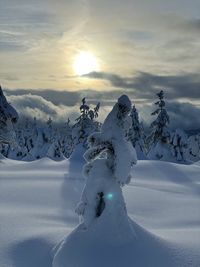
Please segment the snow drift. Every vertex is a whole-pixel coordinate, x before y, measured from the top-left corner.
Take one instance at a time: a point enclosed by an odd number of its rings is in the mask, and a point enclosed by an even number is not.
[[[200,213],[199,209],[200,203],[200,180],[199,176],[200,170],[200,163],[185,166],[172,163],[146,160],[138,162],[132,173],[134,178],[123,190],[129,216],[135,223],[130,227],[134,230],[135,246],[131,246],[127,243],[123,253],[120,247],[116,243],[110,246],[110,251],[105,252],[105,242],[110,242],[116,229],[105,228],[105,236],[100,236],[100,232],[95,232],[90,241],[97,245],[102,246],[106,255],[113,253],[116,257],[116,262],[127,255],[127,259],[134,260],[135,266],[146,267],[150,266],[200,267]],[[81,193],[83,185],[83,179],[75,180],[78,186],[76,195],[70,193],[70,188],[66,182],[66,178],[73,184],[73,178],[78,176],[70,166],[68,159],[58,163],[48,159],[42,159],[29,163],[4,159],[0,163],[0,262],[1,267],[52,267],[52,249],[63,236],[68,236],[78,223],[78,218],[71,206],[65,205],[70,202],[75,207],[77,203],[77,198]],[[73,253],[72,257],[77,253],[81,253],[80,246],[84,249],[83,238],[81,243]],[[99,249],[98,259],[102,255]],[[121,219],[117,218],[116,225]],[[87,252],[93,253],[92,249]],[[131,262],[130,267],[134,266]]]

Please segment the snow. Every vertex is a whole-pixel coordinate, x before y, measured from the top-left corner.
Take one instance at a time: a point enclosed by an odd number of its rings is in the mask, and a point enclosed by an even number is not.
[[[103,266],[125,266],[126,262],[121,263],[122,258],[132,259],[128,266],[147,267],[165,267],[200,267],[200,178],[200,162],[190,165],[180,165],[173,163],[146,160],[137,162],[132,174],[133,178],[130,183],[123,189],[129,217],[133,222],[132,228],[134,229],[136,242],[134,246],[129,246],[129,239],[118,232],[121,245],[110,243],[110,236],[116,234],[115,229],[110,229],[109,224],[105,231],[106,235],[102,237],[102,232],[95,232],[89,241],[98,243],[99,249],[99,255],[94,251],[88,251],[88,258],[82,258],[83,261],[94,261],[96,257],[102,259],[107,256],[112,263]],[[71,232],[78,224],[78,217],[71,206],[76,207],[77,201],[80,197],[84,181],[81,174],[72,167],[68,160],[57,162],[46,158],[31,162],[24,162],[0,159],[0,267],[52,267],[52,250],[57,243]],[[91,244],[83,244],[84,237],[77,248],[71,256],[80,254],[80,258]],[[109,252],[104,249],[105,242],[110,245]],[[110,258],[111,252],[114,257]],[[100,266],[96,264],[91,267]],[[81,267],[86,265],[77,265]]]

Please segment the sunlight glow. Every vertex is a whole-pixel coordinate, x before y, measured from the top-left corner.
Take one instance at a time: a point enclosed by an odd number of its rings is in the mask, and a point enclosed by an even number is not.
[[[98,62],[96,58],[92,53],[86,52],[80,52],[75,58],[74,62],[73,67],[75,74],[80,76],[86,74],[87,74],[93,71],[97,71],[99,70],[99,66]]]

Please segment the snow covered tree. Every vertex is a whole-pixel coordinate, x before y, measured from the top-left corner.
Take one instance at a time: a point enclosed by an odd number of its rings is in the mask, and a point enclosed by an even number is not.
[[[92,133],[100,130],[101,125],[98,121],[94,120],[98,117],[98,115],[100,104],[98,103],[94,109],[90,108],[86,103],[85,97],[84,99],[83,97],[82,102],[80,109],[81,114],[76,120],[76,122],[72,127],[73,151],[70,157],[70,162],[72,163],[71,165],[75,166],[75,161],[77,166],[76,165],[77,170],[81,170],[84,163],[83,156],[88,146],[87,143],[88,136]]]
[[[36,159],[33,154],[32,152],[34,148],[36,141],[38,133],[37,130],[37,122],[35,117],[33,121],[28,118],[26,118],[22,125],[23,131],[23,136],[25,143],[25,147],[27,152],[25,156],[24,155],[23,160],[28,161],[32,161]]]
[[[27,118],[25,122],[24,131],[25,144],[28,151],[29,152],[33,149],[36,141],[37,135],[36,119],[34,117],[34,121],[33,122],[29,119]]]
[[[36,159],[42,158],[46,156],[48,156],[54,159],[54,155],[57,161],[61,156],[61,148],[59,142],[60,138],[60,134],[58,130],[59,129],[53,129],[52,122],[51,118],[49,118],[45,125],[38,125],[36,120],[35,118],[34,123],[36,131],[36,138],[34,138],[34,147],[32,148],[30,152],[32,156]],[[52,152],[49,152],[49,148],[50,150]]]
[[[16,110],[8,103],[1,87],[0,85],[0,119],[1,121],[5,121],[10,118],[10,120],[13,122],[11,123],[16,123],[18,119],[18,115]]]
[[[79,214],[81,223],[61,245],[56,248],[56,254],[53,263],[53,267],[77,266],[109,266],[105,264],[106,259],[101,259],[101,253],[104,254],[110,244],[126,246],[125,244],[130,243],[134,235],[130,221],[128,217],[124,200],[122,193],[122,186],[129,183],[131,176],[130,174],[131,168],[137,162],[135,149],[129,141],[127,141],[126,134],[131,125],[131,121],[129,115],[131,108],[131,102],[127,96],[123,95],[118,100],[104,122],[102,126],[101,132],[91,134],[88,140],[90,148],[87,151],[84,156],[87,162],[84,168],[84,173],[87,179],[81,198],[81,200],[77,207],[76,212]],[[94,260],[90,254],[92,249],[96,249],[98,265],[92,264],[90,261]],[[80,258],[76,256],[76,250],[79,254]],[[111,261],[115,256],[110,255]],[[103,263],[98,263],[99,259]],[[84,248],[82,245],[84,241]]]
[[[179,162],[184,162],[188,159],[185,158],[187,157],[186,155],[188,144],[188,140],[187,136],[182,130],[178,129],[177,128],[173,134],[172,133],[170,145],[171,145],[171,151],[174,158]]]
[[[97,131],[100,125],[99,124],[96,120],[95,122],[94,119],[98,117],[99,107],[100,109],[100,103],[98,103],[94,109],[91,109],[86,103],[86,99],[84,98],[83,97],[82,102],[80,109],[81,115],[76,119],[76,123],[73,125],[73,129],[72,136],[73,134],[74,144],[76,145],[81,143],[85,147],[87,147],[87,139],[90,134],[95,131]]]
[[[13,127],[13,124],[10,118],[6,120],[6,124],[2,126],[1,122],[0,125],[0,153],[1,153],[6,157],[10,156],[9,155],[10,150],[13,150],[14,146],[15,148],[17,144],[16,141],[16,136],[15,131]]]
[[[147,151],[146,150],[145,139],[146,139],[143,126],[142,123],[139,122],[139,116],[136,108],[135,105],[132,108],[130,115],[132,123],[131,127],[129,130],[128,134],[128,138],[131,142],[136,150],[138,159],[146,159],[146,155]]]
[[[46,123],[47,123],[49,129],[52,129],[52,120],[49,116],[49,118]]]
[[[187,160],[194,162],[199,161],[200,159],[200,134],[195,134],[197,135],[191,135],[188,139],[188,143],[187,156]]]
[[[18,115],[16,110],[8,103],[1,87],[0,85],[0,154],[1,152],[2,146],[9,145],[15,145],[16,141],[15,138],[16,140],[15,130],[14,132],[13,124],[17,122],[18,118]]]
[[[136,164],[136,155],[135,150],[131,145],[131,143],[125,140],[126,133],[130,126],[130,120],[127,119],[130,111],[130,101],[127,96],[124,95],[119,98],[117,103],[103,124],[101,132],[90,135],[88,142],[90,147],[84,156],[87,162],[84,169],[84,174],[88,180],[84,189],[81,201],[77,208],[78,214],[82,216],[85,225],[87,228],[95,218],[100,216],[101,204],[102,206],[104,201],[104,208],[110,205],[110,202],[105,199],[111,194],[117,195],[115,196],[122,198],[121,193],[120,185],[122,186],[130,182],[130,170],[133,164]]]
[[[167,146],[170,140],[170,133],[167,127],[170,121],[169,116],[165,108],[164,93],[162,89],[157,95],[158,96],[158,100],[155,104],[157,108],[156,109],[151,115],[157,115],[157,119],[153,121],[150,126],[152,130],[150,135],[147,138],[147,143],[149,151],[148,152],[148,157],[151,159],[164,159],[165,153],[168,154],[169,152],[169,146]]]
[[[72,131],[71,122],[69,118],[68,119],[66,123],[65,124],[63,128],[62,126],[61,133],[61,147],[63,155],[67,158],[69,158],[71,155],[73,151],[73,144]]]
[[[150,144],[154,143],[154,144],[160,141],[164,143],[167,142],[168,133],[167,130],[167,126],[169,123],[169,117],[167,112],[165,108],[164,93],[162,89],[157,95],[159,99],[155,104],[157,106],[156,110],[150,115],[157,115],[157,118],[151,124],[152,131],[150,137]]]
[[[9,155],[9,158],[11,158],[19,160],[24,160],[22,159],[28,155],[28,150],[25,143],[24,133],[24,129],[22,128],[18,125],[16,133],[17,137],[17,142],[18,146],[15,149],[13,155]]]
[[[61,147],[58,140],[54,140],[53,142],[48,149],[47,152],[46,156],[52,159],[53,160],[59,161],[64,159],[63,153],[62,152]]]
[[[50,124],[47,122],[48,125],[47,132],[45,136],[47,137],[47,143],[46,156],[52,159],[53,160],[59,161],[64,159],[64,156],[62,150],[62,134],[60,129],[56,128],[53,129],[51,122]]]

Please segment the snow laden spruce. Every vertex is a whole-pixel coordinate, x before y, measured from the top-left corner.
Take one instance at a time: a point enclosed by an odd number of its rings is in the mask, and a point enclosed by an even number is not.
[[[170,121],[169,116],[165,107],[164,94],[163,90],[160,91],[160,92],[156,94],[158,98],[158,102],[155,102],[156,108],[156,110],[150,115],[157,115],[157,117],[151,124],[151,129],[152,129],[151,133],[147,138],[147,143],[149,148],[148,155],[147,155],[149,159],[162,159],[165,157],[170,158],[170,150],[168,145],[170,138],[170,133],[168,127],[167,127]]]
[[[128,140],[130,140],[135,149],[137,153],[137,157],[139,160],[143,160],[146,159],[147,149],[145,142],[146,137],[144,131],[143,124],[139,121],[139,117],[138,112],[134,104],[133,106],[130,113],[131,121],[131,126],[129,130],[128,136]]]
[[[98,217],[102,214],[105,208],[105,214],[111,212],[112,216],[114,215],[116,201],[121,210],[117,211],[124,215],[125,207],[121,190],[121,186],[129,183],[131,177],[130,174],[130,170],[133,164],[136,164],[136,155],[135,150],[131,144],[125,140],[125,135],[130,127],[130,120],[128,120],[128,115],[130,110],[131,104],[127,96],[123,96],[119,98],[118,102],[114,107],[112,111],[108,116],[103,124],[101,132],[90,135],[88,142],[90,147],[84,155],[87,163],[84,167],[84,174],[87,179],[85,187],[80,202],[77,207],[76,212],[81,216],[81,220],[86,228]]]
[[[72,136],[74,145],[74,149],[73,153],[76,154],[81,150],[85,152],[87,148],[87,140],[89,135],[94,132],[99,131],[101,124],[95,120],[98,116],[99,111],[100,107],[100,103],[97,103],[93,110],[87,103],[85,98],[82,99],[82,103],[80,106],[80,117],[79,115],[77,119],[76,117],[75,123],[72,127]],[[81,153],[80,156],[83,157],[83,153]],[[77,150],[79,151],[77,153],[76,149]]]
[[[103,254],[111,253],[113,245],[123,246],[131,241],[134,235],[133,229],[128,217],[124,200],[122,193],[122,186],[129,183],[131,177],[130,172],[131,168],[137,161],[135,150],[130,142],[124,139],[130,127],[131,121],[129,115],[131,108],[131,103],[128,97],[124,95],[119,98],[102,126],[101,132],[90,135],[88,140],[90,148],[86,152],[84,156],[87,162],[84,168],[84,173],[87,179],[81,198],[76,210],[80,217],[80,225],[62,242],[55,248],[55,256],[53,262],[53,267],[82,266],[82,267],[107,266],[104,261],[109,260],[112,264],[113,256],[102,258]]]
[[[99,131],[101,127],[101,123],[99,123],[96,119],[98,118],[100,106],[100,103],[96,103],[98,104],[93,108],[91,108],[87,103],[85,98],[82,99],[82,103],[80,106],[80,117],[79,115],[77,119],[76,117],[75,123],[72,127],[73,150],[70,156],[70,164],[73,169],[75,168],[78,171],[82,171],[82,168],[85,162],[84,161],[83,156],[86,151],[88,146],[87,142],[88,136],[94,132],[98,132]]]
[[[0,87],[0,151],[2,151],[4,145],[10,145],[11,147],[16,146],[16,142],[15,141],[16,138],[14,128],[13,129],[13,124],[17,122],[18,118],[18,115],[15,109],[7,102],[6,98],[3,93],[1,86]],[[0,158],[4,158],[3,157],[0,152]]]
[[[180,129],[176,129],[174,133],[171,134],[171,138],[170,142],[171,152],[174,158],[179,162],[185,162],[186,164],[186,160],[190,158],[189,157],[186,153],[187,153],[188,143],[186,134]]]

